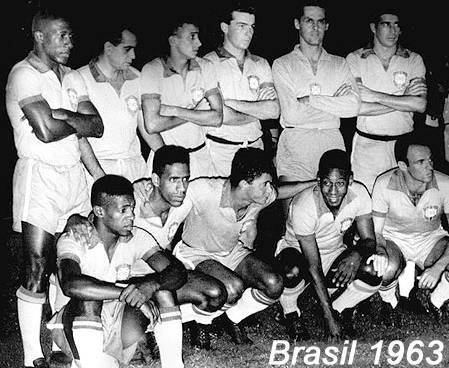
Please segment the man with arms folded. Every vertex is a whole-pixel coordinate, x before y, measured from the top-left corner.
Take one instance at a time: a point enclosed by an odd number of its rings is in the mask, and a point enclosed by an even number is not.
[[[267,119],[277,119],[279,115],[279,105],[272,78],[271,69],[266,59],[250,53],[248,49],[254,33],[255,21],[255,12],[254,8],[237,3],[227,7],[225,18],[220,24],[224,38],[223,45],[216,50],[204,56],[213,62],[215,68],[220,89],[224,100],[223,113],[223,126],[216,128],[209,128],[207,135],[210,152],[217,176],[229,177],[233,156],[240,147],[252,147],[263,148],[262,135],[260,120]]]
[[[88,98],[86,88],[80,75],[66,66],[72,47],[72,32],[69,23],[61,15],[47,11],[41,11],[34,16],[32,24],[34,47],[27,57],[15,65],[10,72],[6,89],[6,107],[13,128],[15,143],[19,159],[16,164],[13,181],[13,230],[21,232],[24,252],[22,284],[16,292],[19,323],[24,351],[24,366],[48,368],[40,344],[40,330],[42,314],[42,306],[45,302],[49,276],[54,271],[54,243],[57,233],[61,232],[69,216],[73,213],[86,213],[89,209],[88,189],[81,160],[92,175],[97,178],[104,174],[95,158],[86,137],[102,137],[103,126],[100,116]]]
[[[276,259],[277,266],[284,278],[284,291],[280,299],[284,314],[284,322],[291,341],[306,339],[310,337],[301,318],[297,303],[298,297],[305,289],[310,281],[313,285],[322,308],[327,330],[331,337],[339,337],[354,333],[351,322],[356,305],[373,294],[379,289],[382,273],[388,261],[385,255],[375,254],[376,248],[374,229],[371,213],[371,198],[362,184],[353,181],[349,157],[345,151],[333,149],[324,153],[319,162],[317,185],[307,189],[295,196],[290,205],[288,215],[285,235],[278,244]],[[356,244],[345,244],[343,236],[355,221],[360,238]],[[342,322],[347,331],[343,330]]]
[[[368,45],[349,54],[346,59],[357,82],[362,102],[357,121],[356,132],[354,136],[351,160],[355,179],[362,182],[371,193],[376,177],[380,174],[396,166],[394,154],[394,141],[402,135],[413,131],[413,112],[424,112],[426,105],[425,67],[421,56],[401,46],[399,42],[401,31],[400,19],[398,10],[392,9],[381,9],[376,12],[370,24],[370,28],[373,34],[373,39]]]
[[[373,216],[378,245],[388,254],[389,262],[384,276],[380,293],[388,312],[397,306],[398,302],[396,291],[399,277],[400,295],[407,298],[415,282],[415,264],[422,272],[418,284],[419,288],[431,290],[430,299],[425,302],[425,307],[440,321],[442,313],[441,306],[449,297],[448,267],[449,263],[449,235],[442,227],[441,217],[449,213],[449,177],[433,169],[430,146],[422,137],[413,134],[398,139],[395,145],[395,157],[399,166],[378,177],[373,188]]]
[[[199,37],[199,29],[195,21],[184,16],[170,23],[168,38],[169,51],[166,56],[156,58],[144,65],[141,74],[141,96],[145,127],[148,133],[161,133],[164,143],[177,145],[187,148],[190,153],[190,170],[192,178],[213,175],[214,171],[208,149],[205,143],[205,127],[211,126],[216,127],[222,125],[223,113],[222,100],[218,88],[214,68],[210,62],[196,56],[201,45]],[[150,155],[147,164],[151,167],[152,155]]]

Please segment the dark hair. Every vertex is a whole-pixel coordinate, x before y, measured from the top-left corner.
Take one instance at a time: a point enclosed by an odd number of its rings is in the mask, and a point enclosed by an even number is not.
[[[184,147],[173,145],[167,145],[161,147],[155,152],[153,162],[153,167],[152,171],[160,177],[161,177],[164,172],[167,165],[171,165],[177,163],[185,164],[189,167],[190,163],[189,152]]]
[[[373,23],[377,25],[380,20],[381,16],[387,14],[396,15],[400,20],[401,18],[401,11],[397,8],[391,7],[391,5],[387,5],[382,7],[378,7],[373,11],[371,12],[370,17],[370,23]]]
[[[122,196],[126,195],[129,196],[133,196],[134,194],[132,183],[127,179],[121,176],[117,175],[105,175],[94,182],[91,191],[91,206],[104,206],[110,202],[111,197]]]
[[[226,6],[222,14],[221,18],[221,22],[228,24],[233,20],[233,16],[232,13],[235,12],[249,13],[250,14],[256,15],[256,9],[255,9],[253,1],[245,1],[240,0],[236,1],[230,1]]]
[[[296,17],[299,21],[304,14],[304,8],[308,6],[319,7],[325,10],[326,16],[326,20],[328,17],[328,2],[325,0],[304,0],[299,3],[299,10],[296,15]]]
[[[262,150],[258,148],[249,147],[247,148],[241,148],[236,152],[232,161],[230,179],[231,187],[236,188],[242,179],[247,182],[250,183],[255,179],[265,173],[271,175],[274,180],[275,178],[275,168],[269,156]]]
[[[395,158],[397,162],[401,161],[406,163],[408,165],[407,155],[409,147],[413,145],[418,146],[423,146],[427,147],[431,149],[431,144],[430,146],[428,139],[424,135],[415,133],[411,133],[402,136],[397,140],[395,144],[394,149]]]
[[[133,28],[126,23],[119,23],[110,21],[102,24],[101,29],[97,32],[96,36],[98,40],[98,54],[102,54],[104,51],[104,43],[109,42],[115,46],[119,45],[123,40],[123,31],[127,30],[135,35]]]
[[[324,178],[331,170],[336,169],[343,171],[345,176],[348,177],[352,174],[350,159],[349,155],[345,151],[338,149],[334,149],[324,152],[322,155],[319,162],[318,173],[318,178]]]
[[[33,33],[37,31],[42,31],[46,25],[49,21],[62,20],[69,23],[69,19],[65,11],[57,9],[49,8],[41,9],[36,12],[32,19],[31,28],[31,32]]]

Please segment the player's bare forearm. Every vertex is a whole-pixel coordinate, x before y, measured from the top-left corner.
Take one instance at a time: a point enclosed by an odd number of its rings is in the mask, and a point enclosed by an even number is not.
[[[378,103],[362,102],[360,107],[359,114],[361,116],[374,116],[383,115],[395,111],[395,109],[386,106]]]
[[[223,124],[225,125],[238,126],[244,125],[257,121],[257,118],[254,117],[250,115],[239,112],[230,107],[225,104],[223,107]]]
[[[83,137],[93,137],[100,138],[103,134],[104,128],[103,123],[101,117],[97,114],[92,113],[90,114],[86,114],[63,109],[56,109],[52,111],[53,116],[61,120],[63,120],[74,129],[75,129],[78,134]]]
[[[277,187],[278,194],[277,199],[286,199],[290,198],[294,196],[303,190],[308,188],[317,183],[315,179],[312,180],[306,181],[299,181],[281,182]]]
[[[226,105],[234,110],[251,116],[257,119],[263,120],[272,119],[278,119],[280,110],[278,99],[269,100],[249,101],[230,99],[225,101]]]
[[[193,123],[201,126],[218,127],[222,125],[223,116],[222,111],[216,110],[197,110],[184,108],[180,107],[172,106],[170,110],[170,113],[179,118]]]
[[[79,138],[79,143],[81,155],[81,160],[91,176],[96,180],[105,175],[105,173],[100,164],[89,142],[86,137]]]

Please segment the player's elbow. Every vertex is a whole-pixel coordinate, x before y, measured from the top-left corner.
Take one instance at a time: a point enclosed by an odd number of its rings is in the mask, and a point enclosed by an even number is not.
[[[46,143],[50,143],[55,141],[56,140],[56,136],[48,129],[36,129],[33,131],[35,135],[41,142]]]
[[[100,138],[103,136],[104,130],[104,125],[102,120],[100,116],[98,116],[95,118],[93,135],[92,136],[96,138]]]
[[[416,107],[416,112],[420,113],[424,113],[426,110],[427,105],[427,101],[426,98],[420,98],[420,99]]]
[[[161,128],[160,130],[160,125],[154,120],[149,120],[145,125],[145,129],[148,134],[152,134],[159,133],[163,130]]]

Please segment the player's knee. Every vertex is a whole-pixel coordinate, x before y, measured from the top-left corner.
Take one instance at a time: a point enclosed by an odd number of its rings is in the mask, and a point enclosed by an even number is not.
[[[206,297],[205,296],[206,302],[206,311],[213,312],[219,310],[226,302],[228,298],[228,294],[224,285],[222,283],[221,285],[217,283],[216,285],[212,285],[205,291]]]
[[[25,274],[24,276],[26,288],[33,291],[44,292],[48,285],[48,278],[49,276],[47,272],[47,260],[43,257],[34,256],[36,257],[31,257],[29,265],[25,267]]]
[[[376,286],[380,284],[382,281],[382,277],[378,276],[376,271],[372,263],[368,264],[364,263],[360,266],[358,274],[358,279],[359,279],[367,284],[372,286]]]
[[[402,271],[405,267],[405,261],[400,258],[393,257],[389,257],[388,261],[388,265],[382,279],[382,284],[387,285],[389,284],[398,278]]]
[[[282,293],[284,287],[283,284],[283,279],[281,275],[276,273],[271,272],[273,273],[269,273],[264,276],[264,283],[265,289],[264,291],[265,295],[272,299],[278,299]]]
[[[295,288],[303,279],[299,267],[295,265],[295,266],[288,267],[284,268],[283,272],[281,273],[283,280],[283,284],[285,288]]]
[[[234,278],[234,279],[228,282],[226,286],[226,290],[228,295],[227,299],[227,303],[230,304],[235,304],[242,295],[244,291],[244,284],[242,280],[237,278]]]
[[[103,301],[97,301],[99,300],[91,301],[87,301],[75,300],[73,298],[69,304],[71,306],[69,307],[74,314],[78,316],[89,318],[97,317],[101,317],[101,313],[103,305]]]

